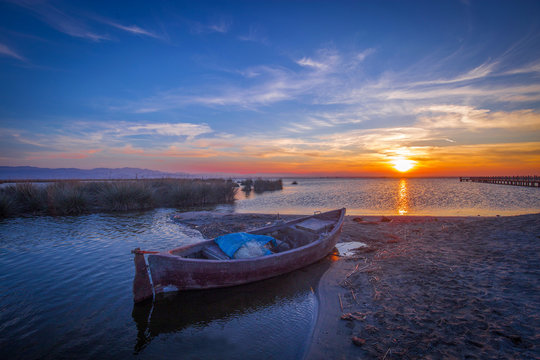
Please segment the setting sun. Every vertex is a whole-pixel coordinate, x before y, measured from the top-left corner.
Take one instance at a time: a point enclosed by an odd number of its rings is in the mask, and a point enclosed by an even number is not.
[[[406,172],[413,168],[415,166],[416,162],[416,161],[408,159],[399,158],[392,161],[393,165],[393,166],[397,171],[402,172]]]

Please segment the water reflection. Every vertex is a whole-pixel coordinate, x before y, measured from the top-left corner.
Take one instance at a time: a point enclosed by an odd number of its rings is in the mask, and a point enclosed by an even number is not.
[[[262,194],[252,194],[249,198],[239,197],[234,205],[234,211],[240,213],[309,214],[316,210],[325,211],[345,207],[348,215],[397,215],[401,209],[407,215],[464,216],[473,215],[491,216],[500,215],[514,215],[539,212],[540,206],[540,191],[535,188],[459,182],[457,178],[417,178],[399,179],[389,178],[371,179],[367,178],[347,179],[300,179],[297,185],[290,185],[287,180],[282,191],[266,192]],[[398,203],[401,188],[403,188],[402,204]]]
[[[408,213],[409,209],[409,200],[407,183],[407,179],[403,178],[401,180],[400,178],[399,188],[398,209],[399,216],[400,215],[405,215]]]
[[[174,337],[175,351],[188,353],[195,358],[211,358],[219,354],[223,358],[241,358],[248,354],[254,358],[299,358],[303,355],[304,347],[310,333],[316,311],[316,300],[313,291],[316,287],[320,278],[330,265],[330,258],[325,259],[305,268],[272,279],[236,287],[202,291],[191,291],[162,295],[152,302],[133,306],[132,316],[137,328],[137,337],[134,348],[135,355],[142,352],[148,355],[159,349],[161,341],[150,343],[158,336]],[[194,347],[194,342],[201,342],[205,338],[204,346]]]

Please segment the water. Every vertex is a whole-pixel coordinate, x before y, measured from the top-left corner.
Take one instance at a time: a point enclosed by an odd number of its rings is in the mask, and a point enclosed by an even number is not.
[[[137,355],[146,358],[195,358],[211,358],[219,354],[221,358],[243,358],[245,354],[263,358],[301,358],[316,313],[316,299],[311,290],[328,265],[323,262],[301,271],[253,285],[233,289],[168,295],[149,305],[133,307],[131,287],[134,274],[133,257],[129,251],[136,247],[161,250],[200,240],[200,235],[169,220],[177,211],[161,209],[149,212],[111,215],[99,214],[75,217],[36,217],[0,220],[0,346],[3,358],[45,359],[68,358],[125,358]]]
[[[287,275],[254,284],[228,289],[167,295],[151,304],[134,307],[132,303],[131,284],[134,275],[133,260],[130,250],[136,247],[154,250],[162,250],[201,240],[201,235],[170,220],[177,210],[159,209],[147,212],[123,214],[96,214],[73,217],[29,217],[0,220],[0,346],[3,358],[45,359],[68,358],[216,358],[240,359],[245,358],[291,359],[301,358],[313,324],[317,306],[313,289],[329,265],[327,260]],[[240,191],[236,204],[217,207],[223,211],[274,213],[310,213],[314,211],[347,207],[348,214],[369,215],[507,215],[540,212],[540,189],[460,182],[455,179],[297,179],[298,185],[291,185],[291,179],[285,181],[283,191],[246,195]]]
[[[268,192],[257,195],[253,191],[246,197],[245,193],[240,191],[235,205],[220,208],[243,213],[253,212],[258,213],[308,214],[316,210],[322,211],[346,207],[348,215],[423,215],[446,216],[477,216],[514,215],[540,212],[540,188],[461,182],[455,178],[433,179],[393,179],[389,178],[363,179],[358,179],[285,179],[283,191]],[[298,181],[298,185],[291,185],[294,180]]]

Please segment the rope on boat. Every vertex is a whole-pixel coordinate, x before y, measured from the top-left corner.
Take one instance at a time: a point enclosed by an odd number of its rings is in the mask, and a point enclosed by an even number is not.
[[[136,254],[157,254],[160,252],[158,251],[152,251],[140,250],[140,248],[137,248],[133,250],[132,249],[131,253]]]

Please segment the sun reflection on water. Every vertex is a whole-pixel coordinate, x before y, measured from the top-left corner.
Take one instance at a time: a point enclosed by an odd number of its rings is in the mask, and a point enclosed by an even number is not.
[[[409,207],[409,201],[407,184],[407,180],[405,178],[401,178],[403,179],[400,179],[399,188],[398,211],[399,215],[405,215],[408,213]]]

